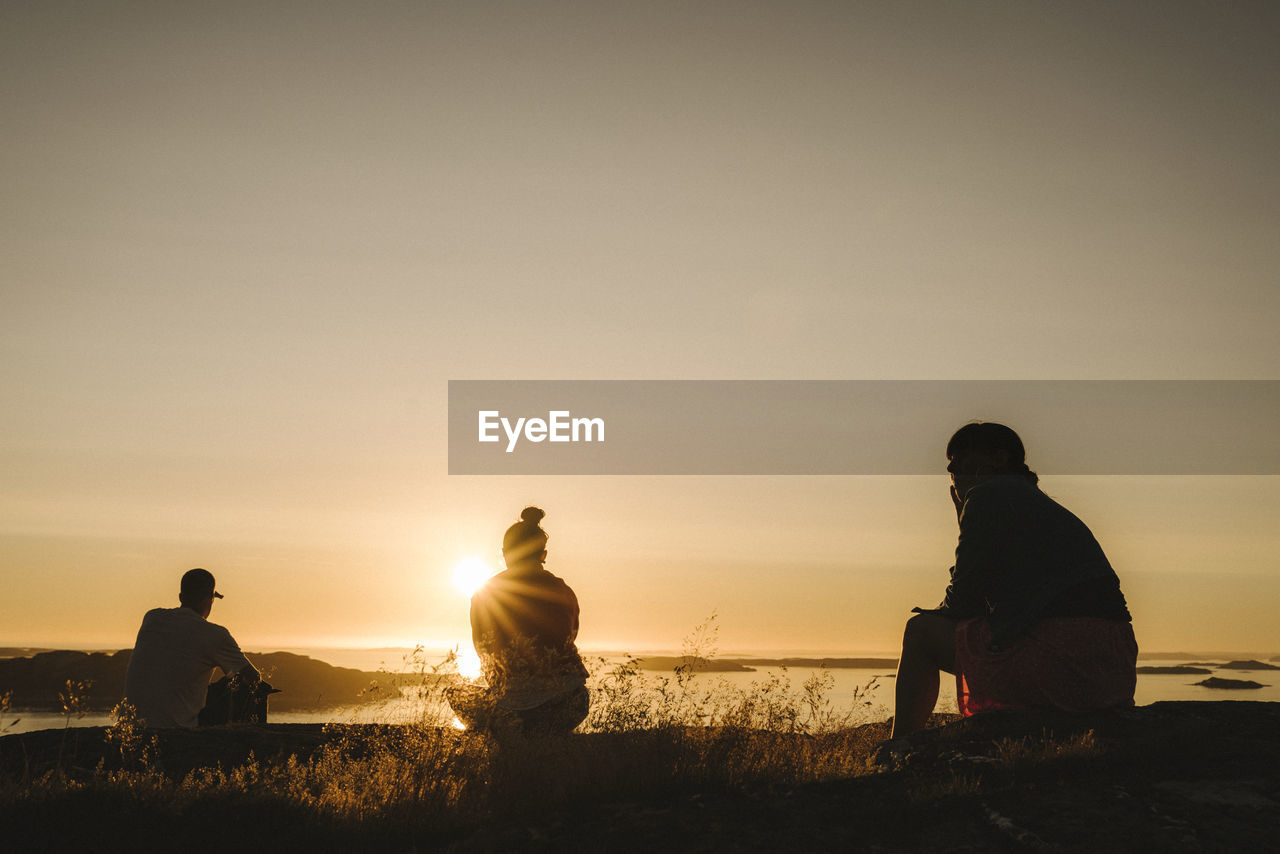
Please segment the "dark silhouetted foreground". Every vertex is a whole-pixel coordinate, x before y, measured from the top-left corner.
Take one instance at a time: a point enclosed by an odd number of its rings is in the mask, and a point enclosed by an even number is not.
[[[238,851],[246,838],[271,851],[723,851],[876,850],[885,852],[1018,850],[1194,852],[1274,850],[1280,830],[1280,703],[1170,702],[1082,715],[1015,713],[979,716],[925,729],[901,741],[904,749],[878,770],[865,764],[888,731],[888,721],[820,734],[681,727],[496,743],[486,735],[399,727],[272,726],[160,732],[151,766],[120,774],[122,746],[101,728],[76,732],[74,745],[55,730],[0,738],[0,822],[7,851],[169,851],[177,837],[189,841],[184,850]]]

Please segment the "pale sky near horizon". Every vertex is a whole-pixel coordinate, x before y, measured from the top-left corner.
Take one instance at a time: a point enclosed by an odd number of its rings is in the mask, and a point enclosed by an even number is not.
[[[471,555],[497,563],[501,533],[528,502],[546,507],[552,569],[572,583],[583,603],[583,647],[669,649],[714,610],[723,650],[892,650],[910,606],[936,603],[956,538],[940,435],[938,477],[448,477],[445,398],[449,379],[1276,379],[1280,365],[1280,165],[1280,11],[1271,3],[85,3],[0,3],[0,255],[0,574],[0,644],[130,644],[145,609],[175,603],[180,572],[205,565],[227,595],[213,613],[246,647],[448,644],[467,638],[466,600],[450,586],[451,567]],[[1043,487],[1091,525],[1120,575],[1143,649],[1280,650],[1280,477],[1046,477]]]

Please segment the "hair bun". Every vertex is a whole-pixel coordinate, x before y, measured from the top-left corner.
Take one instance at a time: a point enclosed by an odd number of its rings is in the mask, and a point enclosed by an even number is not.
[[[538,525],[545,516],[545,512],[541,509],[533,506],[529,506],[524,509],[520,515],[521,520],[532,525]]]

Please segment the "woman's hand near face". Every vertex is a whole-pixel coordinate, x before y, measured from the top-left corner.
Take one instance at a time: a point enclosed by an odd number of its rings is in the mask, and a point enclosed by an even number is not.
[[[963,501],[957,491],[954,482],[950,487],[950,494],[956,513],[958,522],[960,516],[963,504]]]

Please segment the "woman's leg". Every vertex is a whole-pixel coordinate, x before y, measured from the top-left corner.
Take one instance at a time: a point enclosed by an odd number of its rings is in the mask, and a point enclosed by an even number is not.
[[[910,618],[905,627],[901,654],[897,672],[895,692],[895,715],[891,737],[906,735],[923,728],[936,704],[939,691],[939,675],[941,671],[955,673],[955,620],[935,613],[920,613]]]

